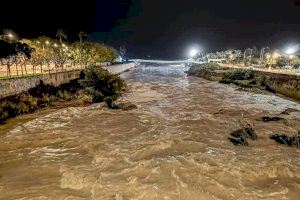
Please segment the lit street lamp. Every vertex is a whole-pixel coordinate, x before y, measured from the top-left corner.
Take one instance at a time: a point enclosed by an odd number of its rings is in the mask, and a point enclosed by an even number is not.
[[[289,59],[291,59],[291,60],[295,58],[295,56],[293,55],[289,55]]]
[[[274,60],[275,59],[281,56],[280,55],[278,52],[274,52],[273,55]]]
[[[190,52],[190,57],[195,57],[199,52],[199,50],[194,48],[195,49],[191,49]]]

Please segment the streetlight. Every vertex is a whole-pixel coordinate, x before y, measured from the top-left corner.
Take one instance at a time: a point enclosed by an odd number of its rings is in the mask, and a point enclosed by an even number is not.
[[[295,58],[295,56],[293,55],[289,55],[289,59],[291,59],[291,60]]]
[[[57,47],[58,46],[55,42],[54,45],[54,47]]]
[[[293,45],[286,48],[285,53],[289,55],[296,53],[300,48],[300,45],[298,44],[294,45]]]
[[[190,57],[195,57],[199,52],[199,50],[195,48],[194,48],[190,50]]]
[[[281,56],[280,55],[278,52],[274,52],[273,55],[274,60],[275,59]]]
[[[48,40],[45,42],[47,46],[48,44],[49,46],[49,41]]]
[[[14,37],[12,33],[10,33],[6,35],[8,36],[8,37],[12,39],[14,39]]]

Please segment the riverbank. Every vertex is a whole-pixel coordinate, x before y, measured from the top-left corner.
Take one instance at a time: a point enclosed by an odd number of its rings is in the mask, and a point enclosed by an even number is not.
[[[248,69],[239,69],[227,67],[222,67],[217,64],[211,63],[206,64],[192,65],[187,74],[190,76],[195,76],[204,78],[209,80],[216,81],[227,84],[234,84],[249,91],[258,92],[263,92],[265,91],[286,96],[287,97],[295,100],[300,102],[300,77],[293,75],[282,74],[266,72],[262,71],[256,71]]]
[[[109,107],[116,108],[120,108],[113,102],[126,90],[126,84],[117,74],[113,74],[99,66],[91,66],[81,72],[79,78],[73,79],[70,81],[56,86],[53,84],[45,84],[41,79],[38,85],[25,91],[20,92],[20,93],[3,97],[0,100],[0,122],[3,123],[7,120],[16,116],[33,112],[46,107],[65,107],[71,104],[72,106],[89,104],[95,102],[101,102],[105,101]]]

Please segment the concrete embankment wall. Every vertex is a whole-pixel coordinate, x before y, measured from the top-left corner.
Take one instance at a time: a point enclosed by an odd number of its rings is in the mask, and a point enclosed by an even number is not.
[[[115,65],[104,67],[106,69],[111,73],[115,74],[119,74],[123,72],[128,71],[130,69],[134,68],[137,64],[134,62],[130,62],[132,63],[121,64]]]
[[[79,78],[81,71],[82,70],[73,70],[75,71],[70,71],[54,73],[50,74],[44,74],[39,76],[33,77],[20,78],[16,78],[0,80],[0,96],[4,97],[9,95],[16,94],[21,92],[26,91],[37,86],[40,82],[41,80],[46,84],[52,84],[56,86],[60,85],[61,84],[67,83],[72,80]],[[125,64],[115,65],[104,67],[110,72],[115,74],[119,74],[130,69],[135,67],[137,65],[134,63],[129,63]]]
[[[258,71],[254,71],[255,75],[264,77],[264,82],[267,87],[273,91],[277,93],[282,94],[293,99],[300,101],[300,77],[298,76],[293,75],[279,74],[266,72]]]

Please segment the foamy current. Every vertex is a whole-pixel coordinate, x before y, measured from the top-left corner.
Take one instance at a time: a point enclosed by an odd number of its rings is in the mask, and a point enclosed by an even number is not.
[[[256,119],[268,115],[278,115],[287,108],[300,109],[300,104],[272,95],[262,95],[238,91],[236,87],[217,83],[194,77],[187,77],[184,72],[188,68],[175,66],[160,66],[142,65],[133,70],[122,74],[131,89],[121,100],[133,102],[139,109],[129,111],[109,110],[101,104],[96,104],[86,107],[67,108],[24,116],[13,119],[14,126],[3,125],[0,135],[0,199],[75,200],[90,199],[109,200],[146,199],[179,200],[220,199],[224,200],[241,199],[296,199],[300,198],[300,149],[279,145],[268,138],[271,133],[294,134],[300,129],[300,112],[296,111],[288,115],[280,115],[286,120],[266,123]],[[227,139],[231,131],[239,128],[239,121],[253,123],[259,139],[251,142],[248,147],[233,146]]]

